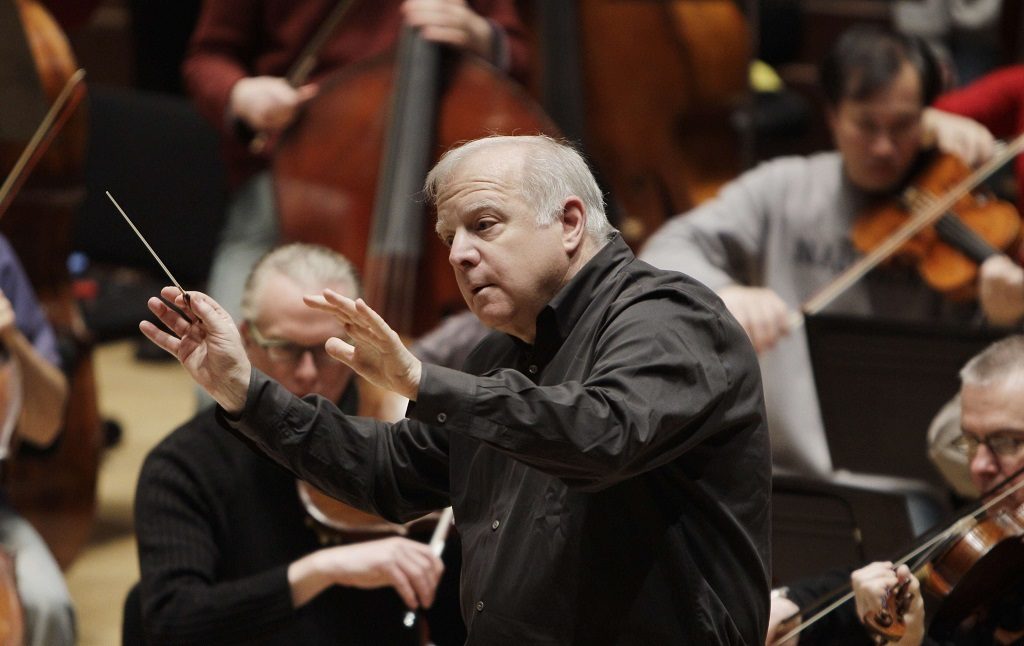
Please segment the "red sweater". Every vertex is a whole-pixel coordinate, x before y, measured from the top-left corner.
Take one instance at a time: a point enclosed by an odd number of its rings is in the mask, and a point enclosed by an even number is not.
[[[338,0],[207,0],[203,6],[183,64],[183,75],[187,89],[200,111],[223,135],[229,178],[235,187],[256,171],[266,166],[266,162],[249,154],[226,117],[231,88],[238,80],[250,76],[284,76]],[[309,80],[317,81],[349,64],[374,57],[395,46],[401,29],[400,0],[357,0],[319,54],[319,61]],[[488,18],[507,35],[508,70],[513,77],[524,78],[528,64],[528,47],[525,32],[512,0],[472,0],[468,3],[480,14]]]
[[[997,138],[1010,139],[1024,132],[1024,64],[999,69],[964,87],[942,95],[932,105],[942,110],[972,118],[985,125]],[[1015,161],[1015,172],[1018,190],[1018,209],[1024,212],[1024,156],[1018,156]]]

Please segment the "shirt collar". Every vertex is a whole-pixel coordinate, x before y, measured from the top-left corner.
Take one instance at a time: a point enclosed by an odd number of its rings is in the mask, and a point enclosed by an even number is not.
[[[594,299],[601,284],[621,269],[626,264],[636,257],[616,231],[609,240],[549,302],[541,311],[537,318],[535,344],[540,344],[547,339],[562,341],[567,337]]]

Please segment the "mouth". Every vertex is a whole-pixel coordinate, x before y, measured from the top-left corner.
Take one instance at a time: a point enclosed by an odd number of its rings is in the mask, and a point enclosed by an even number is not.
[[[478,294],[481,291],[486,288],[492,286],[489,284],[485,284],[474,287],[471,288],[471,293],[474,295]]]

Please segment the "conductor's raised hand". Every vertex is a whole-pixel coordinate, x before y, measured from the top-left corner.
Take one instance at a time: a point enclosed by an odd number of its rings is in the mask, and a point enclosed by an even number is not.
[[[140,322],[140,329],[146,337],[179,360],[195,381],[202,387],[229,413],[238,414],[244,406],[250,380],[251,366],[238,330],[230,315],[206,294],[190,291],[188,304],[182,294],[176,287],[163,287],[160,295],[181,310],[193,312],[197,320],[190,320],[158,298],[150,298],[146,305],[168,329],[170,333],[147,321]]]
[[[406,348],[398,334],[374,311],[361,298],[354,301],[330,289],[324,289],[321,295],[308,295],[303,298],[307,305],[332,314],[346,327],[349,337],[346,341],[333,336],[326,344],[327,353],[346,364],[371,383],[412,400],[417,398],[422,368],[420,361]]]

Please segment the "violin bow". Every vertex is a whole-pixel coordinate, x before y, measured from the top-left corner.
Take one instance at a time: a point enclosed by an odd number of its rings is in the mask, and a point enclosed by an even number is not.
[[[436,557],[440,557],[445,547],[446,539],[449,529],[453,522],[453,509],[449,506],[442,511],[429,543],[429,546],[432,552]],[[410,610],[405,614],[402,624],[407,628],[412,628],[415,623],[416,615],[416,611]]]
[[[4,214],[30,174],[75,110],[85,95],[80,89],[85,76],[85,69],[78,69],[69,78],[26,145],[0,189],[0,218]]]
[[[923,229],[937,221],[956,204],[961,197],[974,189],[1017,155],[1024,151],[1024,133],[1007,144],[1003,150],[919,213],[914,214],[888,238],[869,253],[863,256],[801,305],[800,311],[792,313],[789,320],[789,329],[795,329],[802,325],[804,316],[818,313],[846,291],[872,269],[895,253],[900,247]]]
[[[355,0],[339,0],[331,12],[318,28],[288,72],[285,78],[289,85],[294,88],[299,86],[306,82],[316,65],[320,51],[343,18],[355,2]],[[258,132],[249,144],[249,150],[254,154],[260,154],[265,150],[269,141],[269,135],[264,132]]]
[[[958,534],[966,533],[979,515],[987,511],[1004,500],[1009,496],[1024,487],[1024,478],[995,497],[980,505],[975,509],[957,519],[948,527],[909,552],[894,563],[894,567],[905,564],[935,546]],[[775,641],[775,643],[783,644],[787,641],[815,623],[855,596],[855,592],[851,590],[826,606],[822,609]],[[994,487],[993,491],[997,491],[1024,472],[1023,466]]]

